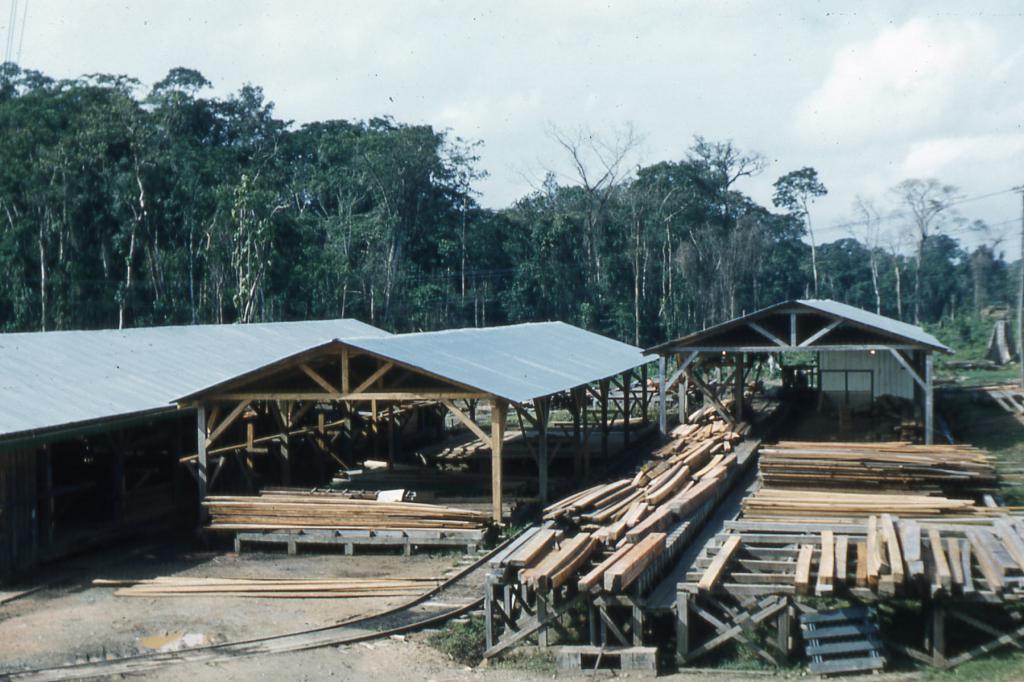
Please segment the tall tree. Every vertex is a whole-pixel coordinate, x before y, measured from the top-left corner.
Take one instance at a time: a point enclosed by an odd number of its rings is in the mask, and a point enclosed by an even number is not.
[[[819,294],[819,277],[817,263],[817,247],[809,209],[814,200],[827,194],[827,188],[819,180],[817,171],[811,167],[804,167],[781,176],[774,184],[775,192],[773,196],[773,204],[777,207],[784,208],[804,221],[811,246],[811,261],[813,293],[816,298]]]
[[[933,178],[927,179],[907,179],[894,186],[889,192],[908,222],[908,230],[913,237],[916,247],[913,318],[916,325],[920,323],[921,301],[921,271],[927,240],[942,230],[956,217],[952,209],[959,196],[957,188],[951,185],[944,184]]]

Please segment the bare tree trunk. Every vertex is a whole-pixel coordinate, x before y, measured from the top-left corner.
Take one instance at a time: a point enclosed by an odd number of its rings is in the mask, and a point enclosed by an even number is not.
[[[901,272],[898,260],[895,260],[894,270],[895,270],[896,297],[897,309],[897,319],[902,320],[903,318],[902,292],[901,279]]]

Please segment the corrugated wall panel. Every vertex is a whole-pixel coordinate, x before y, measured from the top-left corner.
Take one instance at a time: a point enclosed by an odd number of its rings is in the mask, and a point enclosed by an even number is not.
[[[820,353],[822,370],[871,370],[874,374],[874,397],[889,395],[914,400],[914,384],[912,379],[891,354],[887,352],[878,352],[873,355],[865,351],[850,351],[844,352],[837,351]],[[828,384],[823,384],[823,388],[829,390]]]

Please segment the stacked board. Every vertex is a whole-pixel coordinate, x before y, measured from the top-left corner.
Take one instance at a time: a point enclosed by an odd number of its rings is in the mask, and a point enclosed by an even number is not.
[[[548,525],[503,560],[504,576],[542,594],[570,583],[581,591],[625,592],[666,549],[667,531],[714,496],[736,463],[734,448],[748,428],[733,429],[710,410],[695,415],[699,421],[676,428],[670,435],[670,441],[656,451],[634,476],[591,487],[557,502],[545,509],[543,517]]]
[[[985,595],[1017,600],[1024,597],[1024,520],[1010,513],[963,523],[938,520],[902,519],[889,514],[870,515],[865,523],[809,523],[753,521],[745,519],[728,523],[726,530],[711,541],[687,578],[687,589],[694,592],[724,592],[746,595],[769,594],[883,596]]]
[[[355,499],[341,495],[318,493],[272,494],[253,496],[210,496],[202,503],[210,518],[208,529],[215,531],[255,531],[323,529],[328,530],[451,529],[480,530],[490,522],[487,513],[452,507],[408,502],[382,502],[375,500]]]
[[[760,469],[764,483],[769,487],[804,488],[840,488],[850,491],[882,490],[887,491],[913,490],[918,493],[936,492],[952,495],[973,495],[994,490],[997,485],[997,476],[992,461],[984,451],[968,445],[920,445],[902,442],[873,443],[781,442],[776,445],[762,447],[760,451]]]
[[[840,519],[861,520],[873,514],[889,513],[902,516],[919,517],[960,516],[993,516],[1004,512],[1001,508],[979,506],[973,500],[949,498],[940,495],[865,493],[843,492],[835,490],[799,490],[762,487],[758,491],[744,499],[742,503],[743,517],[747,519],[789,519],[809,522]]]

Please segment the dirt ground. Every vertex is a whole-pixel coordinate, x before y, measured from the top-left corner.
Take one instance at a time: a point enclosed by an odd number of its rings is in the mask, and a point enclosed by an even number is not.
[[[356,556],[300,554],[290,557],[281,553],[234,553],[182,551],[176,548],[167,548],[75,572],[73,579],[47,587],[0,606],[0,673],[150,652],[186,637],[192,644],[217,643],[303,630],[387,609],[406,601],[409,597],[341,599],[274,599],[201,597],[140,598],[114,597],[112,588],[92,586],[93,578],[138,579],[167,575],[198,577],[348,577],[436,577],[453,570],[464,554],[416,554],[409,558],[382,554]]]

